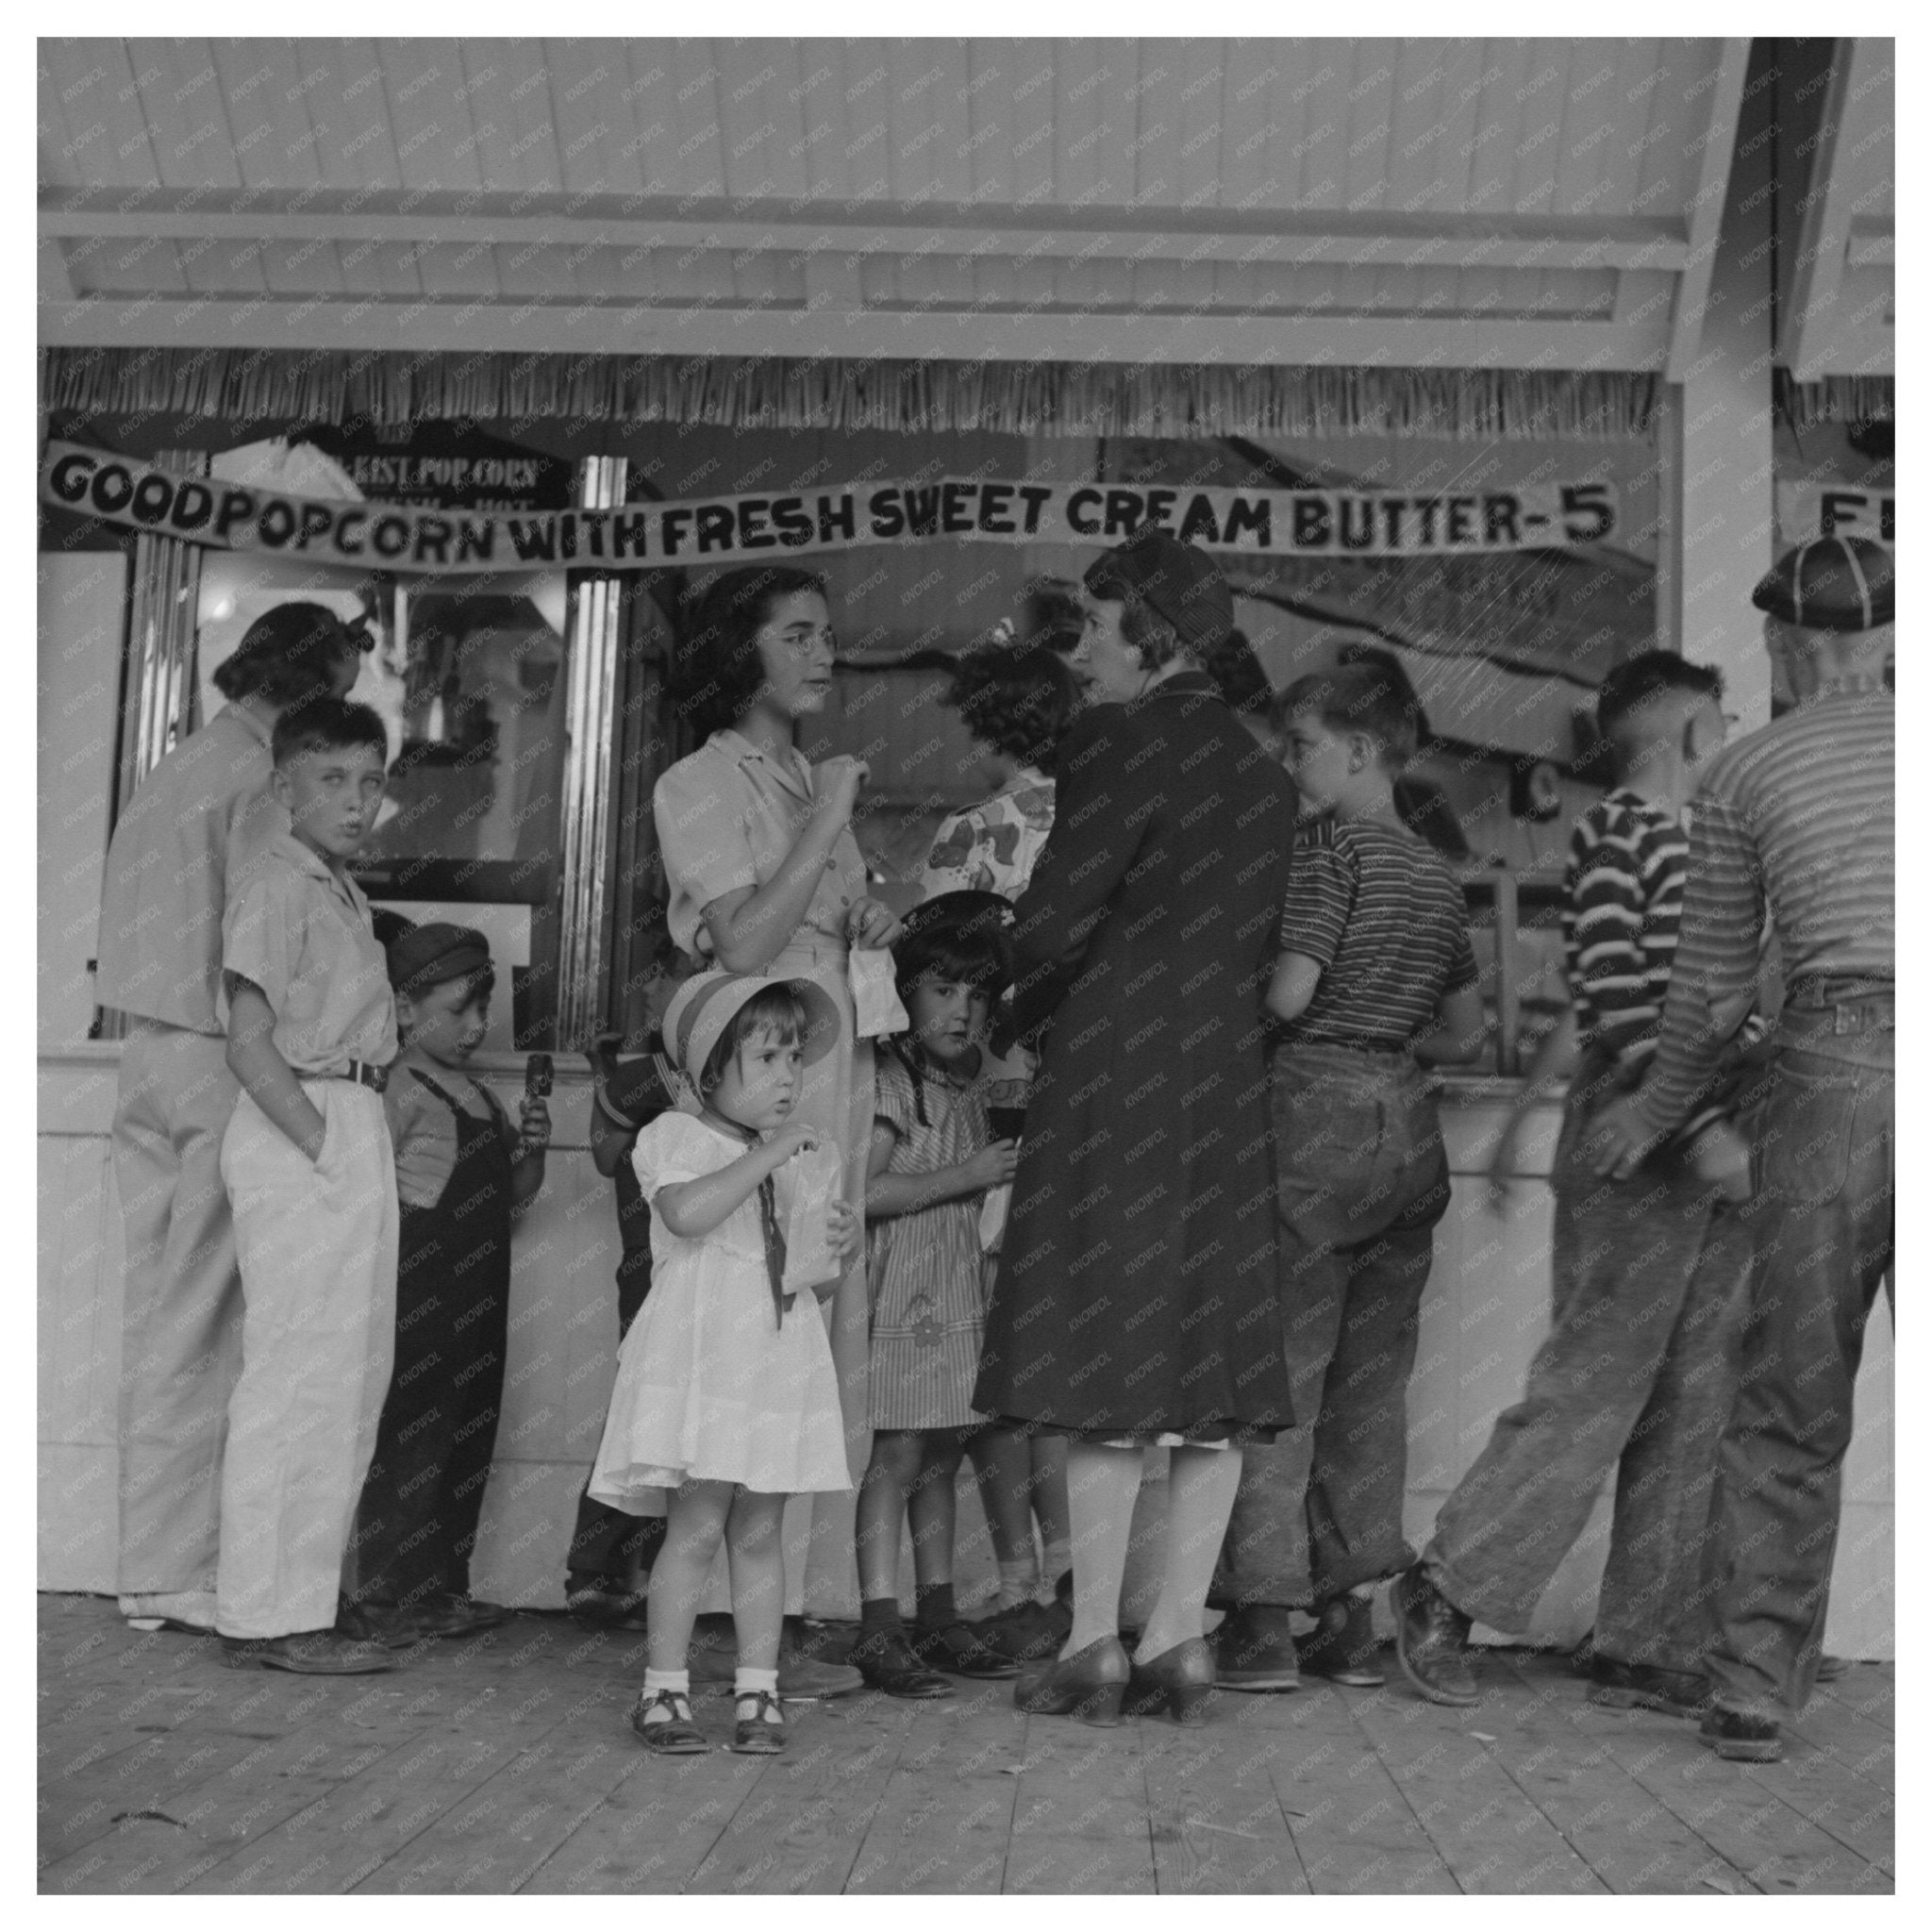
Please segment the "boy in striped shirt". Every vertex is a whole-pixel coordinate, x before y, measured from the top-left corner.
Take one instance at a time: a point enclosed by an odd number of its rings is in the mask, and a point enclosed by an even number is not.
[[[1584,1528],[1606,1474],[1618,1468],[1615,1517],[1597,1612],[1592,1702],[1691,1713],[1706,1696],[1699,1571],[1713,1468],[1733,1390],[1748,1240],[1724,1205],[1717,1162],[1702,1174],[1697,1154],[1735,1157],[1742,1145],[1711,1102],[1641,1173],[1615,1184],[1599,1180],[1586,1152],[1603,1108],[1639,1086],[1656,1053],[1677,938],[1690,843],[1680,815],[1724,731],[1717,673],[1655,651],[1616,667],[1599,691],[1598,724],[1617,758],[1618,785],[1576,824],[1566,879],[1564,931],[1574,1008],[1531,1072],[1505,1144],[1565,1057],[1576,1053],[1554,1170],[1553,1330],[1530,1370],[1524,1400],[1500,1415],[1487,1447],[1443,1507],[1424,1556],[1393,1587],[1400,1661],[1411,1683],[1432,1702],[1465,1705],[1478,1701],[1465,1646],[1473,1619],[1510,1635],[1525,1632],[1543,1591]]]
[[[1407,1398],[1436,1225],[1449,1206],[1448,1167],[1435,1099],[1418,1060],[1471,1060],[1480,1050],[1485,1023],[1462,888],[1441,856],[1401,822],[1393,784],[1416,747],[1416,704],[1406,678],[1367,663],[1298,679],[1284,694],[1291,769],[1304,803],[1266,1008],[1277,1025],[1270,1058],[1287,1347],[1297,1428],[1276,1444],[1247,1449],[1214,1599],[1230,1612],[1215,1634],[1218,1684],[1248,1691],[1293,1689],[1303,1669],[1347,1684],[1380,1684],[1370,1610],[1374,1589],[1412,1558],[1401,1528],[1407,1472]],[[1311,1608],[1318,1629],[1298,1646],[1289,1631],[1290,1608]]]

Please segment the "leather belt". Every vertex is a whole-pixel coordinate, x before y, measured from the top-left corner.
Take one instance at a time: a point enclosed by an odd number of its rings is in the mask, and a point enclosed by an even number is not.
[[[346,1067],[334,1070],[322,1077],[348,1079],[369,1088],[379,1094],[385,1092],[391,1069],[387,1063],[379,1065],[351,1058]]]

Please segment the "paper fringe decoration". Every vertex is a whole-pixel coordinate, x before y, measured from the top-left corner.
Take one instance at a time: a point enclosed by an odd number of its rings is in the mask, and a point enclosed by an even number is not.
[[[1778,403],[1798,434],[1827,421],[1853,423],[1895,419],[1895,383],[1890,375],[1828,375],[1815,381],[1797,382],[1783,366],[1774,369]]]
[[[380,425],[458,418],[487,422],[565,420],[623,425],[698,424],[728,427],[1167,437],[1391,435],[1463,441],[1649,438],[1661,383],[1654,373],[1225,365],[1126,365],[1007,361],[667,357],[46,347],[40,350],[42,399],[46,408],[103,416],[157,413],[230,423],[336,424],[356,419]]]

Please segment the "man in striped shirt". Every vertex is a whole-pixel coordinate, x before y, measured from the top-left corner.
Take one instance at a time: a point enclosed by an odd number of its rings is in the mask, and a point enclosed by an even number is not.
[[[1758,924],[1768,907],[1783,958],[1787,995],[1774,1038],[1774,1077],[1759,1128],[1751,1312],[1740,1394],[1723,1441],[1713,1518],[1710,1671],[1716,1696],[1703,1731],[1721,1757],[1768,1762],[1782,1755],[1781,1718],[1803,1707],[1817,1677],[1863,1326],[1893,1251],[1894,705],[1884,680],[1894,605],[1891,558],[1869,540],[1818,538],[1784,557],[1753,593],[1798,707],[1715,760],[1695,801],[1690,883],[1658,1054],[1642,1090],[1607,1116],[1596,1158],[1600,1173],[1623,1178],[1704,1091],[1725,1017],[1754,985]]]
[[[1529,1075],[1524,1101],[1547,1088],[1561,1060],[1579,1048],[1554,1166],[1553,1329],[1530,1370],[1523,1401],[1500,1415],[1487,1447],[1443,1507],[1424,1557],[1394,1586],[1399,1657],[1408,1680],[1431,1702],[1466,1705],[1478,1700],[1466,1643],[1473,1620],[1511,1634],[1526,1632],[1543,1591],[1585,1527],[1606,1475],[1617,1470],[1616,1508],[1597,1610],[1592,1702],[1693,1713],[1707,1695],[1697,1587],[1717,1445],[1730,1410],[1748,1248],[1741,1229],[1679,1142],[1620,1184],[1602,1183],[1588,1160],[1592,1124],[1609,1100],[1637,1087],[1655,1052],[1676,942],[1689,846],[1679,813],[1724,731],[1715,673],[1657,651],[1619,665],[1599,692],[1598,725],[1616,755],[1620,782],[1574,827],[1563,920],[1574,1011]]]

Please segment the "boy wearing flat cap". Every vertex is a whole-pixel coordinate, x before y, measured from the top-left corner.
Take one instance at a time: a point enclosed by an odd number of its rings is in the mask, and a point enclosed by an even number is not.
[[[494,975],[487,941],[475,929],[440,922],[406,927],[388,940],[386,954],[403,1044],[384,1093],[401,1208],[394,1366],[358,1517],[356,1605],[344,1618],[356,1633],[391,1643],[465,1635],[502,1622],[508,1612],[469,1597],[469,1567],[492,1454],[506,1367],[512,1220],[541,1189],[551,1126],[545,1102],[526,1096],[515,1127],[493,1093],[466,1069],[486,1033]]]

